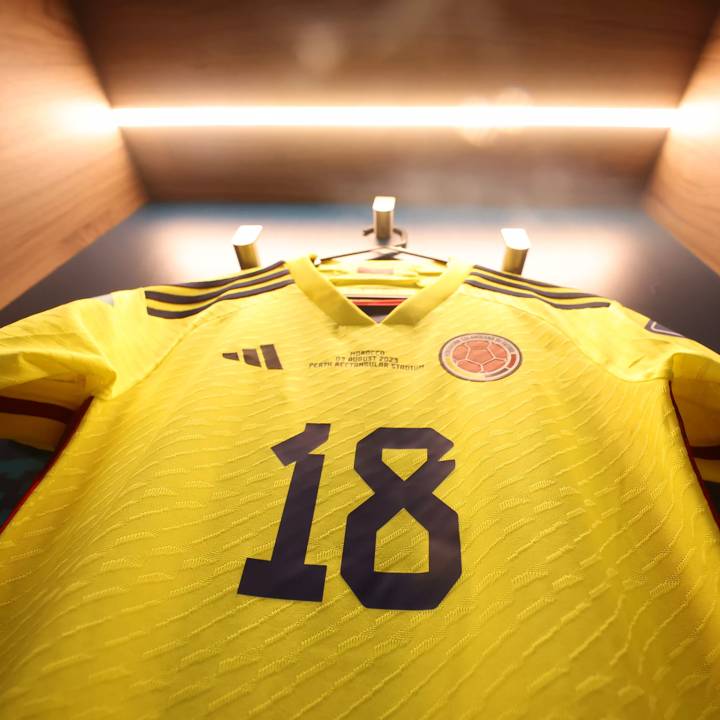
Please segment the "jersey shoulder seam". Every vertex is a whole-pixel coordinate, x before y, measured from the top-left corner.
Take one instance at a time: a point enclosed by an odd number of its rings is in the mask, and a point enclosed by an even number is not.
[[[196,329],[199,325],[221,319],[235,311],[230,306],[222,313],[223,307],[216,302],[209,307],[195,314],[196,315],[156,359],[138,378],[120,393],[111,399],[117,399],[134,388],[152,374],[174,349],[177,345]],[[123,292],[137,293],[141,303],[143,312],[147,313],[146,291],[160,287],[174,287],[197,286],[193,283],[175,285],[162,285],[142,286]],[[243,273],[235,276],[229,276],[231,282],[238,278],[248,277],[249,273],[255,274],[273,269],[284,264],[283,260],[271,266],[259,269],[249,270],[247,274]],[[205,281],[199,283],[219,283],[220,279]],[[99,394],[98,399],[109,400],[107,396]],[[220,311],[215,310],[220,307]]]
[[[482,297],[497,304],[510,304],[518,310],[539,320],[544,324],[560,334],[568,340],[590,361],[595,365],[601,368],[607,373],[617,379],[634,384],[653,381],[660,379],[667,380],[667,376],[663,374],[659,374],[640,380],[627,378],[614,372],[607,366],[599,362],[589,355],[579,342],[563,329],[549,322],[548,319],[521,305],[512,299],[506,300],[493,297],[488,293]],[[608,298],[608,306],[612,307],[619,304],[617,301]],[[471,290],[466,290],[466,294],[470,296],[476,294]]]
[[[154,285],[142,288],[147,314],[169,320],[183,319],[195,314],[200,314],[221,301],[238,299],[272,291],[294,283],[286,262],[282,260],[265,267],[249,269],[235,275],[211,280],[163,285]],[[151,302],[163,303],[174,307],[174,309],[152,307]],[[181,292],[168,292],[168,288],[184,288]],[[204,302],[201,306],[187,309],[189,305],[197,305]]]

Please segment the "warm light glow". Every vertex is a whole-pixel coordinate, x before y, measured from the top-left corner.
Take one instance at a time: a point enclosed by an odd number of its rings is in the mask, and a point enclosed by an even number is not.
[[[259,236],[263,228],[263,225],[240,225],[234,235],[232,241],[233,245],[249,245],[255,242]]]
[[[393,196],[376,196],[373,203],[372,209],[377,212],[389,212],[394,210],[396,202],[396,198]]]
[[[716,132],[720,126],[720,102],[689,102],[682,105],[678,110],[678,116],[676,121],[673,126],[673,129],[688,135],[697,136],[701,136]]]
[[[67,132],[77,135],[109,135],[118,131],[113,112],[106,104],[95,102],[72,102],[60,103],[49,111],[54,115],[54,121]]]
[[[509,248],[517,250],[528,250],[530,247],[530,241],[526,230],[522,228],[501,228],[501,234],[506,245]]]
[[[463,105],[457,106],[217,106],[146,108],[118,108],[113,111],[115,120],[120,127],[356,127],[480,128],[530,128],[534,127],[597,128],[670,128],[675,121],[678,110],[673,108],[609,107]]]

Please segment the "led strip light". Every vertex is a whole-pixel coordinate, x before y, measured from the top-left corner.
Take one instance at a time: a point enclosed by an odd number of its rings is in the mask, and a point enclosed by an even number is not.
[[[112,111],[114,122],[121,127],[280,127],[369,128],[453,128],[462,129],[485,128],[624,128],[665,129],[673,126],[680,111],[676,108],[546,106],[497,106],[464,105],[460,106],[218,106],[117,108]]]

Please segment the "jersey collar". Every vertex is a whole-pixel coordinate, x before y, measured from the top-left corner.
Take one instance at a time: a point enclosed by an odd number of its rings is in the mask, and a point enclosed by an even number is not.
[[[379,323],[375,321],[344,296],[337,287],[320,272],[313,263],[314,254],[309,253],[284,262],[296,284],[315,305],[339,325],[375,326],[380,325],[415,325],[436,307],[456,291],[463,281],[471,272],[472,264],[455,258],[450,258],[444,272],[432,283],[421,288],[395,308]]]

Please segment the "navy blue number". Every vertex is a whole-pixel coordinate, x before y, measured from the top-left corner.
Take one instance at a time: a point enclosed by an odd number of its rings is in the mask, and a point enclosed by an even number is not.
[[[374,492],[373,496],[348,515],[341,567],[341,575],[365,607],[384,609],[421,610],[437,607],[461,575],[461,555],[458,514],[432,493],[454,468],[454,460],[439,460],[454,444],[432,428],[378,428],[358,443],[354,468]],[[429,532],[429,571],[422,573],[377,572],[374,568],[377,532],[403,508]],[[427,449],[427,461],[404,481],[381,460],[383,448],[408,449]]]
[[[273,598],[318,601],[322,600],[327,566],[305,564],[305,559],[324,459],[324,455],[314,455],[310,452],[328,440],[330,424],[307,423],[304,431],[276,445],[271,448],[283,465],[295,464],[271,560],[248,558],[243,571],[237,593]]]
[[[458,514],[432,493],[454,468],[454,460],[439,460],[454,444],[432,428],[379,428],[357,443],[354,468],[375,494],[348,515],[341,564],[341,575],[365,607],[384,609],[419,610],[436,608],[461,575],[461,555]],[[237,593],[272,598],[322,601],[327,566],[306,564],[305,559],[324,458],[310,452],[328,440],[330,425],[308,423],[303,432],[271,448],[284,465],[295,465],[272,556],[269,561],[253,558],[247,558]],[[422,573],[395,573],[374,571],[377,532],[403,508],[429,532],[429,570]],[[381,460],[383,448],[404,449],[427,449],[427,461],[405,481]]]

